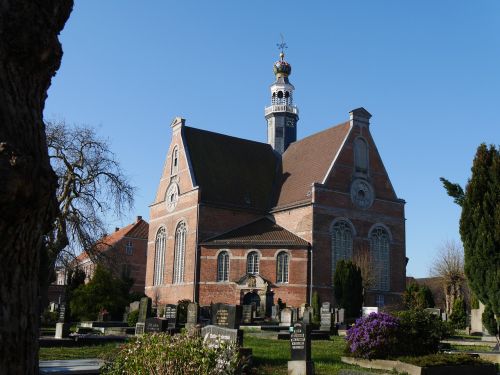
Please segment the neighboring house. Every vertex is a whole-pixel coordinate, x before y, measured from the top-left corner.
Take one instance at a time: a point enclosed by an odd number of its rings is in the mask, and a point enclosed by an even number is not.
[[[398,302],[405,287],[406,266],[404,201],[396,195],[370,132],[370,114],[363,108],[354,109],[346,122],[300,140],[296,140],[298,116],[298,109],[293,103],[293,85],[287,80],[292,68],[282,56],[274,65],[276,80],[271,86],[271,105],[265,109],[268,143],[260,143],[186,126],[184,119],[176,118],[172,124],[172,137],[156,196],[151,206],[146,283],[146,294],[161,303],[175,303],[183,298],[205,305],[217,302],[260,305],[260,314],[269,314],[270,308],[279,298],[289,306],[311,303],[312,292],[317,291],[321,300],[334,302],[332,281],[336,263],[342,259],[349,259],[365,248],[370,252],[375,280],[373,288],[367,292],[366,304],[381,306]],[[238,127],[238,119],[222,119]]]
[[[149,227],[148,223],[138,216],[136,221],[122,228],[116,228],[114,232],[102,238],[96,246],[95,256],[90,257],[85,251],[78,255],[73,264],[85,272],[86,276],[86,282],[90,281],[94,273],[97,263],[101,264],[111,270],[118,276],[126,276],[131,277],[134,281],[131,291],[140,293],[144,293],[146,269],[147,257],[147,238]],[[57,284],[66,279],[66,270],[57,271]]]

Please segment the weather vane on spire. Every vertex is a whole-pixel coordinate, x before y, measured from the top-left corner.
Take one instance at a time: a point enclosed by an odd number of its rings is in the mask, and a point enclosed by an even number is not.
[[[287,44],[285,43],[283,34],[280,33],[281,41],[281,43],[277,43],[276,46],[277,44],[278,49],[282,50],[281,51],[280,55],[283,60],[284,54],[284,50],[288,48]]]

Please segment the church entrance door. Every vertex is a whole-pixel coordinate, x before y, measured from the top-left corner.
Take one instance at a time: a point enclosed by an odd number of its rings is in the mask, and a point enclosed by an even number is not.
[[[260,305],[261,300],[259,295],[255,292],[248,292],[250,293],[246,293],[243,298],[243,305],[248,305],[255,304],[255,308],[257,309],[261,306]]]

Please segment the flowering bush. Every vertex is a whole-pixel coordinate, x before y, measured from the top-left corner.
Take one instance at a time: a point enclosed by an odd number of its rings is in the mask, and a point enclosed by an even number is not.
[[[209,347],[204,344],[202,338],[187,334],[182,334],[171,336],[167,334],[147,334],[124,346],[112,363],[105,366],[101,373],[111,375],[147,375],[151,374],[164,375],[225,375],[238,374],[241,368],[241,362],[237,345],[223,343],[218,347]]]
[[[355,356],[369,359],[376,358],[385,358],[393,352],[396,344],[399,328],[399,320],[391,315],[384,313],[371,313],[370,315],[358,319],[355,323],[347,332],[346,339],[351,353]]]

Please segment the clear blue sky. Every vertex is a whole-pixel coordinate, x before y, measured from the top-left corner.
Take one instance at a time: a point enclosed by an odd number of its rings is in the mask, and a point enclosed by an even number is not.
[[[296,86],[295,101],[299,108],[298,138],[303,137],[346,120],[350,110],[362,106],[372,113],[371,130],[398,196],[406,200],[408,275],[426,277],[436,250],[446,239],[459,239],[458,226],[460,210],[445,193],[439,181],[440,175],[462,184],[467,181],[476,147],[482,142],[500,144],[500,2],[495,0],[475,2],[463,0],[391,1],[287,1],[171,1],[77,0],[74,10],[61,35],[64,52],[62,65],[51,85],[44,117],[95,126],[101,136],[109,138],[113,149],[133,184],[138,187],[135,210],[121,220],[110,219],[110,228],[130,223],[138,214],[149,217],[149,204],[153,201],[171,134],[170,123],[175,116],[186,117],[188,125],[262,142],[266,142],[266,124],[263,111],[270,101],[268,86],[273,82],[272,63],[278,59],[277,43],[282,32],[289,47],[286,57],[293,67],[291,82]]]

